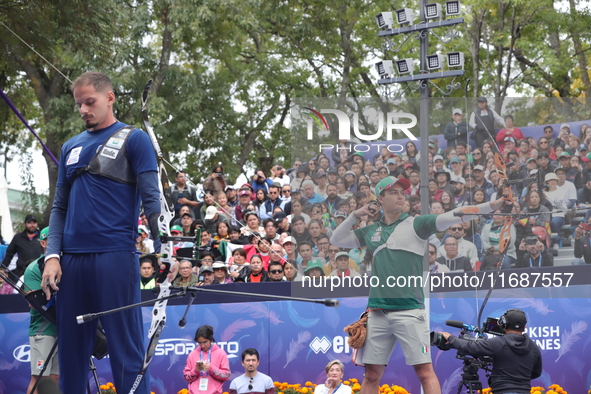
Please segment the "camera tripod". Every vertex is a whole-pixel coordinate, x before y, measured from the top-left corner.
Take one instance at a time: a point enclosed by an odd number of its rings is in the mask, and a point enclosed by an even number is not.
[[[463,386],[467,389],[467,394],[476,394],[482,392],[483,386],[479,379],[478,371],[480,367],[481,368],[489,373],[490,371],[488,362],[475,359],[471,357],[463,356],[458,355],[458,358],[464,360],[463,371],[461,375],[462,379],[458,387],[457,394],[461,393]]]

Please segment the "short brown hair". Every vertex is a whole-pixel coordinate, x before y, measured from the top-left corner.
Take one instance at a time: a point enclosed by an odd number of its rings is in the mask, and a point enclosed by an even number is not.
[[[104,74],[97,72],[87,72],[82,74],[73,82],[71,86],[71,90],[73,91],[77,88],[83,86],[94,86],[95,90],[102,93],[106,93],[109,91],[114,91],[113,85],[108,77]]]

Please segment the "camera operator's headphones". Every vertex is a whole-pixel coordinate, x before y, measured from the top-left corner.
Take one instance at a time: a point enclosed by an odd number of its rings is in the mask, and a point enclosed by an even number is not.
[[[498,321],[498,325],[504,329],[514,329],[522,331],[527,323],[526,317],[524,312],[518,309],[509,309],[500,317]]]

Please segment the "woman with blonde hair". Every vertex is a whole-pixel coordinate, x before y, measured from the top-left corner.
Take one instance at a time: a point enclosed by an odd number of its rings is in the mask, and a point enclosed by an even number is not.
[[[327,379],[324,384],[319,385],[314,389],[314,394],[352,394],[352,389],[348,385],[344,385],[342,381],[344,374],[344,366],[342,362],[338,360],[331,360],[326,366],[325,370],[327,375]]]

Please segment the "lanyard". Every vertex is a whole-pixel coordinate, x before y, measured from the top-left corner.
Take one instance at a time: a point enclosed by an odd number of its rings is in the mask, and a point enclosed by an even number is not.
[[[542,253],[540,253],[538,260],[538,267],[541,267],[542,257]],[[532,259],[530,255],[529,262],[531,268],[532,266]]]
[[[208,359],[207,361],[210,365],[211,363],[211,355],[212,351],[211,346],[208,352]],[[208,377],[209,373],[209,371],[205,372],[204,371],[200,371],[200,375],[203,376]],[[203,352],[204,351],[200,350],[200,361],[203,361]]]
[[[333,390],[333,394],[337,392],[342,385],[342,383],[343,382],[339,383],[339,385]],[[330,389],[329,390],[330,392]]]

